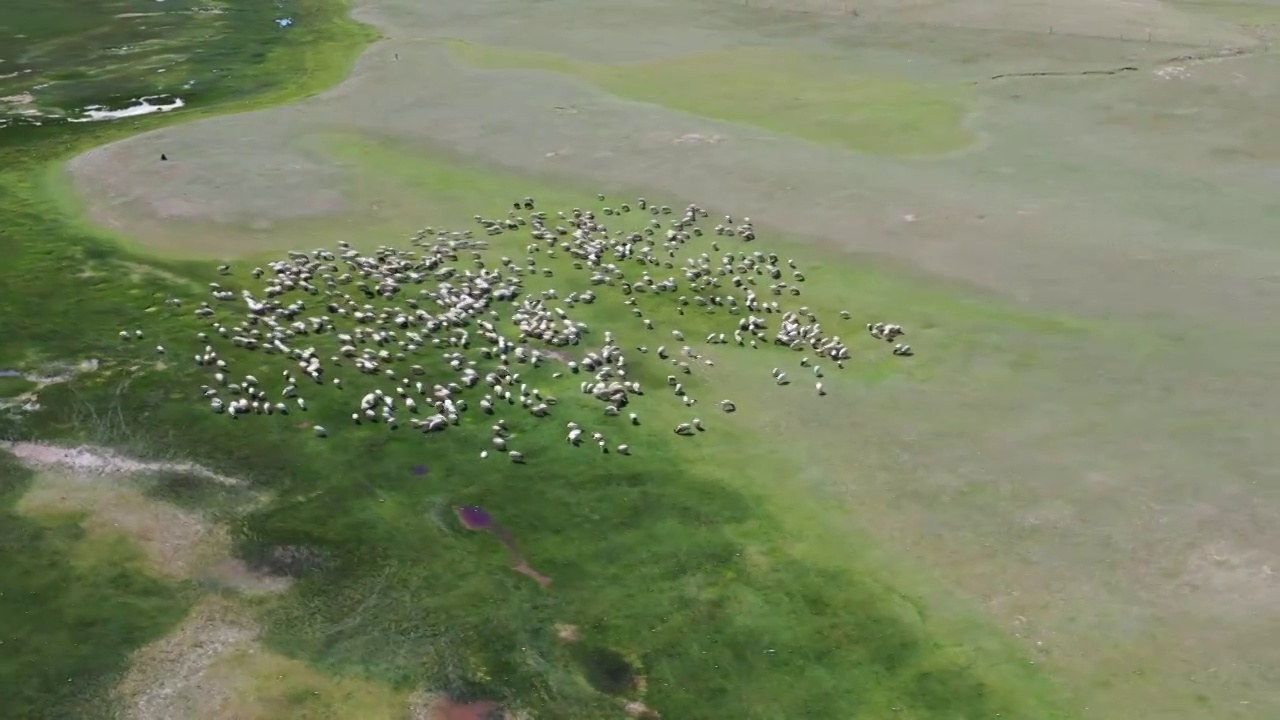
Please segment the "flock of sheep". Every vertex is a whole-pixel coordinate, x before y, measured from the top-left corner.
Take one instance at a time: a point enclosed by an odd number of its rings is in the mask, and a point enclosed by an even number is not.
[[[193,359],[212,375],[201,390],[212,411],[233,418],[307,410],[304,387],[343,387],[342,373],[358,372],[382,386],[351,399],[351,422],[399,427],[402,417],[412,429],[433,434],[458,425],[469,411],[494,416],[505,406],[539,417],[550,417],[557,397],[533,385],[534,369],[547,365],[556,384],[568,374],[582,377],[578,390],[600,403],[603,414],[641,422],[629,404],[644,392],[614,331],[598,333],[574,317],[575,308],[603,301],[620,302],[643,329],[655,331],[661,315],[676,323],[696,312],[723,327],[704,336],[703,346],[778,346],[803,354],[797,365],[813,375],[815,393],[826,395],[824,362],[842,369],[851,354],[845,340],[829,331],[810,307],[784,308],[783,301],[800,295],[805,276],[793,261],[751,248],[757,234],[749,218],[726,217],[707,232],[700,224],[709,214],[695,204],[679,212],[647,202],[550,214],[536,210],[533,198],[523,198],[503,218],[474,217],[486,237],[518,232],[528,240],[523,258],[493,257],[476,233],[423,228],[405,248],[380,247],[368,254],[341,243],[337,251],[295,252],[248,273],[260,287],[235,290],[211,282],[210,295],[194,312],[210,329],[197,335],[204,347]],[[670,367],[666,388],[689,409],[697,403],[682,378],[698,363],[715,365],[678,327],[668,329],[671,346],[656,345],[651,354]],[[273,392],[253,374],[233,374],[234,352],[274,354],[290,359],[296,367],[281,371],[282,388]],[[566,441],[576,446],[592,442],[604,453],[631,454],[630,445],[612,443],[601,433],[568,421]],[[893,355],[911,356],[911,346],[896,342],[906,333],[900,325],[877,322],[865,325],[870,337],[891,344]],[[491,450],[523,463],[504,418],[492,419]],[[677,435],[696,435],[707,427],[695,416],[673,428]],[[609,227],[633,212],[644,219],[638,230]],[[578,289],[562,293],[550,283],[560,272]],[[791,384],[788,371],[775,367],[772,380],[779,385]],[[717,404],[723,412],[735,412],[737,404],[727,398]],[[125,331],[122,340],[141,339],[142,331]],[[325,438],[330,430],[316,424],[314,434]],[[218,273],[230,277],[233,268],[222,264]],[[632,349],[648,356],[648,345]],[[586,349],[595,336],[600,345]]]

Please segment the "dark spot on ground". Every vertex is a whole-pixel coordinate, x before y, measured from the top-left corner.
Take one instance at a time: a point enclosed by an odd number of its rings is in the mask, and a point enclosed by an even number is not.
[[[636,690],[639,685],[638,674],[627,659],[620,653],[609,648],[593,647],[581,653],[580,660],[586,680],[597,691],[611,695],[624,695]]]

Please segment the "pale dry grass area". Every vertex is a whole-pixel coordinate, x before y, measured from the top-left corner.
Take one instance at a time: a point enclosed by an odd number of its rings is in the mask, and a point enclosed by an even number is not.
[[[214,482],[238,483],[234,480],[191,464],[143,462],[120,454],[89,447],[68,448],[30,443],[5,443],[3,448],[37,471],[31,486],[15,505],[18,512],[34,516],[49,514],[74,514],[82,517],[82,525],[92,538],[123,534],[141,549],[149,571],[170,578],[198,581],[244,593],[271,593],[286,590],[289,580],[256,572],[231,555],[231,539],[226,527],[199,513],[145,495],[136,478],[148,472],[171,471],[192,473]]]
[[[175,632],[135,652],[129,670],[115,691],[128,720],[273,720],[277,718],[359,718],[371,720],[408,720],[415,715],[410,697],[373,682],[326,676],[300,661],[271,652],[261,645],[261,630],[246,609],[232,600],[211,596],[202,601]]]

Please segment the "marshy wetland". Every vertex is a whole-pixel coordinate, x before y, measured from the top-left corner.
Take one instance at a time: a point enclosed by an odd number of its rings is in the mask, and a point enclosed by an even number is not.
[[[1276,6],[1264,2],[1038,3],[678,3],[291,1],[131,2],[76,6],[29,2],[0,20],[0,244],[0,529],[11,559],[0,566],[0,706],[17,718],[709,718],[1271,718],[1277,713],[1279,512],[1274,455],[1275,250],[1274,145]],[[145,100],[171,110],[77,122]]]

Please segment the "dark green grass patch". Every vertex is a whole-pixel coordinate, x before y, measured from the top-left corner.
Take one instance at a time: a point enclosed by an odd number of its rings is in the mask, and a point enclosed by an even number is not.
[[[0,399],[13,398],[28,392],[36,388],[37,384],[20,376],[0,376]]]
[[[63,0],[9,2],[0,25],[0,96],[12,99],[0,104],[0,127],[8,122],[58,124],[61,118],[78,117],[85,106],[100,105],[116,110],[143,96],[178,97],[195,106],[228,100],[239,100],[277,88],[290,52],[316,40],[337,39],[340,54],[343,36],[368,35],[370,30],[344,20],[342,4],[317,0],[283,0],[275,2],[172,0],[161,4],[150,0],[122,0],[88,4]],[[328,47],[313,47],[305,53],[332,52]],[[295,24],[283,28],[275,21],[290,18]]]
[[[205,512],[215,518],[235,518],[262,500],[249,489],[211,481],[207,478],[183,472],[162,472],[151,475],[142,484],[143,491],[148,497],[182,507]]]
[[[34,520],[13,513],[13,505],[28,484],[29,474],[11,456],[0,452],[0,546],[7,550],[0,571],[0,705],[8,718],[101,718],[102,706],[96,704],[125,667],[128,651],[161,636],[182,618],[193,599],[188,589],[148,576],[141,567],[139,552],[124,538],[88,540],[75,515]]]

